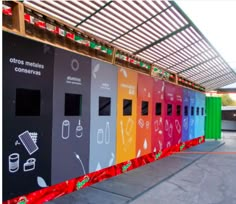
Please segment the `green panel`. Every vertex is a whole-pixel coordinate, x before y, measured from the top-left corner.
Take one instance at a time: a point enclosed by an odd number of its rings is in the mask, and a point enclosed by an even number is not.
[[[221,107],[222,103],[221,101],[221,97],[206,97],[206,116],[205,129],[205,133],[206,139],[221,139]]]

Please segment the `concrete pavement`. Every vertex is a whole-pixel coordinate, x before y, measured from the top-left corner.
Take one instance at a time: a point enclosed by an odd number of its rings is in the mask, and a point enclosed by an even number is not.
[[[208,152],[212,151],[219,152],[236,152],[236,133],[232,132],[230,133],[223,133],[223,141],[208,141],[201,145],[192,148],[186,151],[194,153],[192,154],[177,154],[152,163],[121,175],[96,184],[90,187],[80,190],[47,203],[50,204],[104,204],[120,204],[124,203],[139,204],[188,204],[236,204],[236,154],[194,154],[196,152]]]

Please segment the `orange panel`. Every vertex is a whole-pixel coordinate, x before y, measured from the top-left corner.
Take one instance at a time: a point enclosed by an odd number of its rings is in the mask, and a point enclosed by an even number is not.
[[[123,68],[119,68],[118,75],[118,84],[117,107],[117,132],[116,155],[116,162],[118,163],[126,161],[134,158],[136,149],[136,120],[137,98],[137,72],[127,69]],[[132,100],[132,106],[129,105]]]

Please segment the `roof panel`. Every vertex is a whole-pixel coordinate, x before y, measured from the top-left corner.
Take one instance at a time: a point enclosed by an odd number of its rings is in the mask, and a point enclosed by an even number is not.
[[[232,73],[224,74],[220,77],[218,77],[212,80],[206,81],[208,82],[200,83],[204,86],[211,86],[219,82],[230,80],[236,79],[235,75],[231,72]]]
[[[216,83],[213,85],[208,87],[207,90],[212,90],[223,87],[230,84],[235,83],[236,79],[233,79],[229,81],[224,81],[217,83]]]
[[[147,60],[153,63],[157,66],[168,69],[180,75],[188,78],[209,88],[217,88],[223,84],[226,85],[230,83],[234,80],[236,81],[236,74],[220,55],[217,51],[182,10],[178,6],[175,2],[171,1],[113,1],[105,0],[103,1],[24,1],[24,3],[44,12],[53,15],[57,18],[99,37],[123,49]]]
[[[37,10],[50,15],[55,17],[56,18],[65,22],[73,26],[75,25],[76,21],[69,20],[66,15],[60,14],[62,13],[58,11],[56,12],[55,13],[55,9],[51,9],[50,7],[47,7],[40,3],[41,2],[28,1],[23,2],[27,5],[28,5],[36,9],[37,9]]]
[[[105,40],[109,41],[110,40],[112,35],[111,36],[108,31],[107,33],[103,28],[102,30],[100,29],[95,25],[93,25],[87,24],[86,26],[84,25],[80,26],[81,30],[83,30],[89,33],[93,34],[93,35]]]
[[[138,49],[137,45],[134,43],[129,42],[131,41],[125,41],[121,39],[120,39],[115,42],[114,43],[114,44],[118,44],[123,45],[123,48],[124,50],[126,45],[127,47],[128,48],[132,49],[132,51],[134,51]]]
[[[177,11],[175,7],[172,7],[171,10],[176,17],[184,24],[188,24],[188,21]]]
[[[188,77],[192,80],[196,80],[200,78],[202,78],[202,76],[206,76],[203,78],[207,78],[209,75],[210,77],[209,73],[209,69],[205,69],[203,66],[203,69],[199,70],[199,66],[196,70],[198,70],[192,75]],[[216,66],[214,66],[213,71],[218,70],[218,71],[222,69],[223,64],[221,64],[223,63],[219,64]]]
[[[155,14],[160,12],[164,9],[159,7],[154,3],[156,2],[153,1],[144,1],[142,2],[146,5],[145,6],[149,8],[153,15],[155,15]]]

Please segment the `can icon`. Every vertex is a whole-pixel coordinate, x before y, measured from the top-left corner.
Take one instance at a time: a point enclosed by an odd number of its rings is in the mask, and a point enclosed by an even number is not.
[[[66,120],[64,120],[62,124],[62,138],[64,139],[68,139],[70,135],[70,121]]]
[[[19,161],[20,155],[17,153],[11,153],[13,154],[9,155],[9,172],[14,173],[18,171],[19,169]]]

